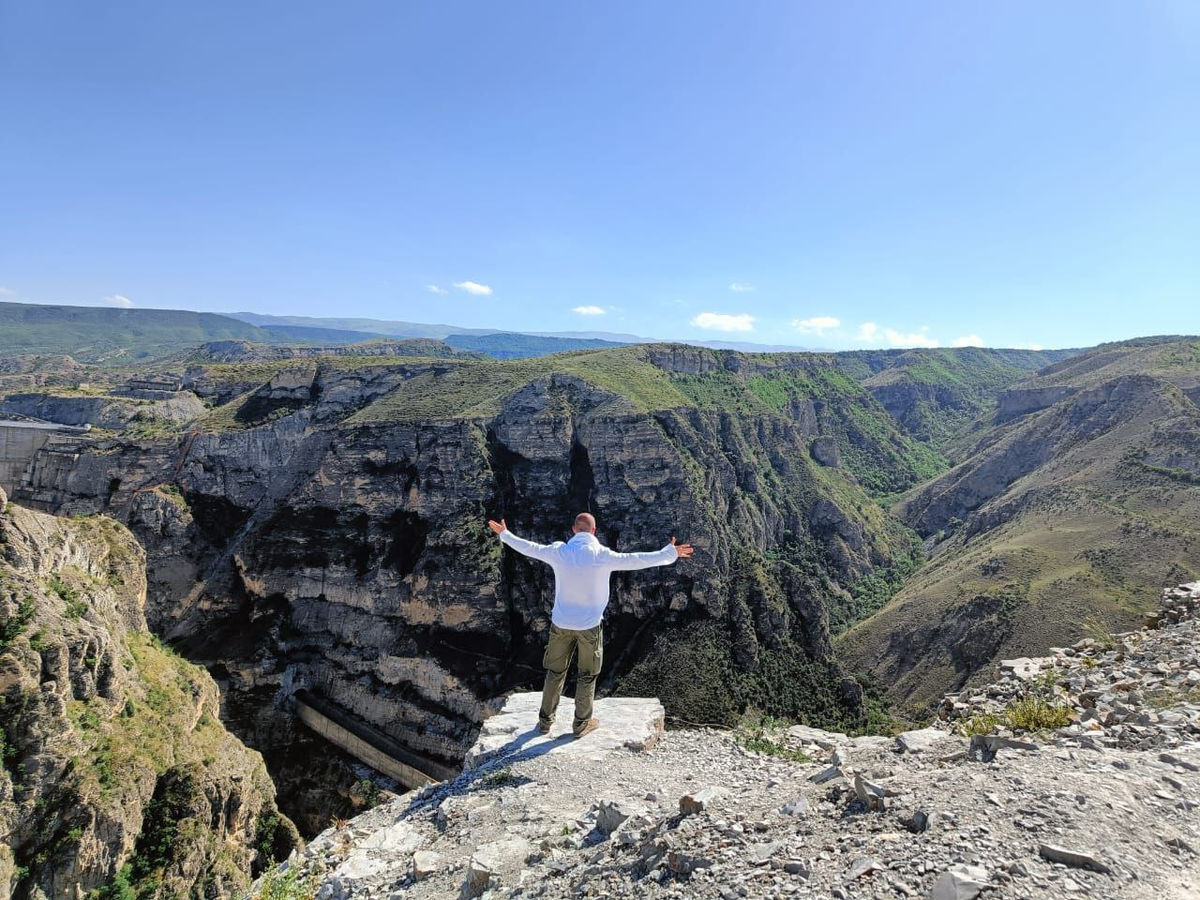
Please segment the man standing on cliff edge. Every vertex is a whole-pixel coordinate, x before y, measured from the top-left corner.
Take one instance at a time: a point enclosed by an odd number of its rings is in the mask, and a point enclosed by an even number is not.
[[[635,570],[671,564],[694,553],[690,544],[677,544],[674,537],[660,551],[639,553],[620,553],[603,546],[595,536],[596,520],[586,511],[576,516],[570,541],[543,545],[517,537],[508,530],[504,520],[487,522],[489,527],[503,543],[522,554],[549,564],[555,575],[555,598],[551,616],[551,631],[543,662],[546,672],[538,729],[542,734],[548,733],[553,722],[573,652],[578,654],[578,671],[573,732],[576,739],[594,730],[600,722],[592,717],[595,686],[601,667],[603,646],[601,619],[609,598],[609,577],[612,572]]]

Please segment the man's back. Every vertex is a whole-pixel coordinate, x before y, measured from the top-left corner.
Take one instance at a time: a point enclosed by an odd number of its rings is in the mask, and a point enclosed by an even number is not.
[[[586,630],[599,625],[609,598],[609,576],[614,571],[634,570],[673,563],[678,557],[675,545],[669,544],[658,551],[646,553],[618,553],[603,546],[593,534],[579,531],[569,541],[544,545],[522,539],[506,530],[500,533],[501,541],[522,554],[549,564],[555,573],[555,599],[551,619],[558,627],[574,630]]]

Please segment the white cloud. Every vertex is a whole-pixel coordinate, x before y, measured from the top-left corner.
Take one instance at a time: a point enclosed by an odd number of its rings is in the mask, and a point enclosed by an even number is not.
[[[9,288],[4,286],[0,286],[0,298],[16,298],[16,292]]]
[[[927,326],[922,326],[919,331],[906,333],[887,327],[881,329],[877,323],[871,322],[863,322],[859,327],[856,338],[860,341],[871,344],[886,344],[891,347],[920,347],[935,348],[940,346],[940,341],[929,336]]]
[[[444,295],[448,293],[447,289],[441,287],[435,284],[430,284],[426,286],[426,290],[433,294]]]
[[[453,284],[454,287],[467,292],[473,295],[484,296],[493,294],[493,289],[487,285],[468,280],[468,281],[457,282]]]
[[[751,284],[740,282],[734,282],[729,285],[729,290],[735,292],[740,293],[751,292],[755,291],[755,287]]]
[[[1040,351],[1044,349],[1044,345],[1036,343],[1017,344],[1015,349],[1022,349],[1034,351]]]
[[[583,305],[572,308],[572,311],[578,315],[587,316],[593,316],[604,315],[606,311],[604,308],[594,305]]]
[[[794,319],[791,323],[792,327],[805,334],[823,335],[825,331],[839,327],[841,323],[839,319],[829,316],[818,316],[805,319]]]
[[[753,330],[754,316],[747,314],[725,314],[705,312],[699,314],[690,321],[692,326],[707,330],[730,332],[745,332]]]
[[[102,302],[104,305],[121,308],[131,308],[135,305],[132,300],[122,295],[116,294],[103,297]]]
[[[984,347],[985,343],[983,339],[976,334],[970,334],[956,338],[951,342],[951,346],[956,348],[971,347]]]
[[[890,328],[884,330],[884,334],[889,344],[893,347],[918,347],[935,348],[940,346],[940,342],[936,339],[929,337],[924,326],[919,332],[902,333]]]

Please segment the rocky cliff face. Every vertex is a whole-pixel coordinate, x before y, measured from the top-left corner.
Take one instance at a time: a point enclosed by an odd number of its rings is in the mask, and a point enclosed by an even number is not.
[[[833,721],[861,716],[861,691],[830,658],[829,615],[853,617],[863,579],[912,558],[914,543],[864,492],[857,477],[915,481],[904,439],[866,393],[819,361],[787,368],[734,354],[675,347],[648,358],[627,350],[514,363],[410,363],[348,367],[319,362],[289,367],[203,420],[197,433],[152,444],[80,441],[40,457],[21,498],[62,512],[107,511],[129,523],[149,553],[151,626],[192,658],[205,661],[226,688],[226,718],[237,733],[265,753],[286,796],[312,798],[304,828],[326,823],[331,800],[313,792],[312,745],[287,710],[296,689],[314,691],[419,753],[455,763],[470,744],[491,698],[517,685],[537,684],[552,592],[550,571],[501,549],[482,525],[488,516],[506,516],[514,531],[543,542],[563,538],[575,511],[596,512],[602,540],[618,549],[655,548],[675,534],[699,547],[690,564],[614,578],[604,689],[633,691],[650,680],[677,685],[664,700],[674,716],[729,719],[746,703]]]
[[[296,830],[275,806],[274,790],[260,756],[244,746],[220,724],[218,688],[204,672],[173,654],[148,633],[143,616],[145,555],[124,528],[106,518],[68,521],[6,505],[0,493],[0,734],[0,830],[0,897],[74,899],[93,889],[131,887],[148,897],[223,896],[245,887],[250,877],[297,846]]]

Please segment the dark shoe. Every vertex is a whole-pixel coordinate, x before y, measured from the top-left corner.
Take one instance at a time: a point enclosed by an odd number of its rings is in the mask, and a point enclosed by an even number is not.
[[[544,735],[549,733],[551,729],[551,723],[544,723],[539,721],[537,728],[538,732]]]
[[[581,738],[595,730],[599,725],[598,719],[593,718],[589,720],[582,726],[574,731],[574,737],[577,739]]]

